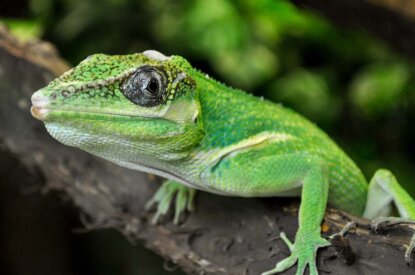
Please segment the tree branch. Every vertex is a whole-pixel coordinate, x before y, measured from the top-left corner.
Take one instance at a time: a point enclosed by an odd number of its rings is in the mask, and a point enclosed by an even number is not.
[[[45,190],[57,190],[66,194],[81,211],[87,229],[92,230],[100,228],[115,228],[132,241],[140,240],[147,247],[180,266],[184,270],[190,274],[258,274],[273,267],[276,262],[288,256],[288,250],[278,236],[280,231],[285,231],[292,240],[297,229],[297,212],[298,202],[287,199],[250,199],[222,197],[200,192],[196,200],[197,212],[189,215],[179,227],[171,223],[171,216],[156,227],[150,223],[152,213],[144,211],[144,206],[157,188],[160,180],[152,176],[119,167],[76,149],[59,144],[48,135],[42,123],[32,118],[29,111],[31,93],[44,86],[57,75],[63,72],[68,67],[49,46],[45,47],[38,43],[22,44],[16,41],[5,28],[0,26],[0,141],[6,150],[13,152],[32,174],[41,174],[46,180]],[[352,218],[360,223],[358,231],[349,233],[347,237],[356,256],[354,264],[346,265],[345,260],[337,256],[334,247],[321,249],[318,259],[318,265],[321,270],[335,274],[392,274],[399,270],[400,274],[413,274],[415,268],[406,266],[404,259],[404,245],[409,242],[411,233],[408,228],[402,227],[389,231],[387,236],[373,234],[368,231],[368,222],[360,218],[354,218],[342,212],[329,210],[322,228],[326,235],[337,232]],[[292,269],[285,274],[292,274],[296,270]]]

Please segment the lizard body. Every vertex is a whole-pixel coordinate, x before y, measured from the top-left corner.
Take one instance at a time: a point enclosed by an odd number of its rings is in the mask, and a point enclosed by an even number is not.
[[[415,219],[415,202],[401,187],[389,171],[379,170],[369,184],[358,167],[325,133],[312,123],[289,109],[224,85],[193,68],[184,58],[177,56],[167,57],[155,51],[147,51],[141,54],[111,56],[100,54],[91,56],[32,96],[32,114],[44,122],[49,133],[59,141],[67,145],[77,147],[125,167],[156,174],[169,179],[159,190],[149,204],[159,204],[154,220],[167,212],[174,194],[177,193],[175,223],[184,209],[190,209],[196,189],[223,195],[250,197],[281,196],[302,196],[299,217],[299,227],[294,244],[284,238],[292,254],[263,275],[281,272],[298,262],[297,274],[302,274],[308,264],[311,274],[317,274],[315,260],[317,248],[330,245],[320,234],[320,226],[327,203],[339,209],[370,218],[388,214],[391,204],[395,203],[401,215],[405,218]],[[411,252],[415,243],[413,239],[407,253]]]

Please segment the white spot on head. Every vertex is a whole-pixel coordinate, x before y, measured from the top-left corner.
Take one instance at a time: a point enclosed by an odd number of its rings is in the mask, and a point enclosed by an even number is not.
[[[147,50],[142,53],[149,58],[153,59],[157,61],[164,61],[168,59],[168,57],[161,53],[157,51],[153,50]]]

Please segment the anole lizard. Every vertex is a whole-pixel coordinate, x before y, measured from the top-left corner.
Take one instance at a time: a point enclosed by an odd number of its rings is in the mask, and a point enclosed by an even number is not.
[[[175,197],[175,222],[177,223],[181,212],[192,207],[195,189],[222,195],[247,197],[300,196],[299,227],[293,244],[282,233],[282,237],[292,254],[263,275],[279,273],[298,263],[297,274],[303,274],[307,265],[312,275],[318,274],[316,266],[317,248],[328,246],[330,242],[321,237],[320,227],[327,205],[372,219],[381,216],[390,215],[391,204],[395,204],[402,218],[378,218],[372,223],[375,228],[400,222],[415,223],[415,202],[401,186],[389,170],[378,170],[368,184],[359,168],[326,134],[309,121],[291,110],[224,85],[195,69],[181,56],[166,56],[154,50],[136,54],[111,56],[102,54],[92,55],[42,89],[33,94],[31,111],[34,117],[43,121],[48,132],[57,140],[67,145],[77,147],[122,166],[159,175],[168,179],[155,194],[149,205],[159,205],[153,220],[166,213]],[[415,237],[413,237],[404,258],[409,261],[415,245]]]

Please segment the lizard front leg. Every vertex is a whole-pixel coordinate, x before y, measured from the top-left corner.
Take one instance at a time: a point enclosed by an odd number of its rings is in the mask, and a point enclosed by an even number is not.
[[[323,219],[328,198],[329,175],[327,166],[322,160],[307,153],[299,153],[275,156],[261,156],[260,152],[246,151],[222,159],[204,173],[203,177],[210,180],[210,188],[224,193],[240,195],[245,197],[254,196],[272,196],[290,190],[295,190],[302,185],[301,198],[301,204],[299,214],[299,227],[293,243],[288,240],[282,232],[281,236],[289,248],[291,254],[281,261],[272,269],[261,274],[268,275],[285,271],[298,262],[297,275],[303,274],[306,267],[309,266],[310,274],[317,275],[316,256],[318,248],[330,245],[330,242],[321,237],[321,223]]]
[[[291,252],[291,255],[277,264],[275,268],[264,273],[261,275],[268,275],[281,272],[291,267],[296,262],[298,262],[297,270],[296,274],[299,275],[303,274],[308,264],[309,270],[311,275],[317,275],[316,258],[317,249],[321,247],[329,246],[330,242],[321,237],[320,229],[320,225],[324,216],[328,194],[328,175],[325,167],[315,160],[313,160],[302,179],[303,183],[301,202],[299,213],[299,228],[296,234],[294,243],[291,243],[282,233],[281,238],[288,246]],[[306,164],[300,164],[307,166]]]

